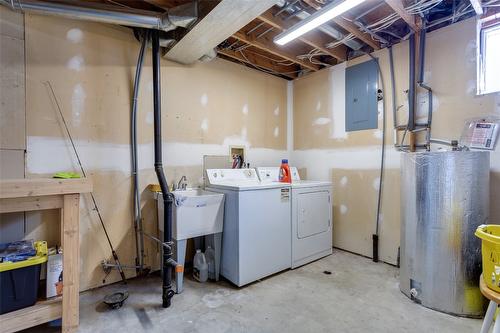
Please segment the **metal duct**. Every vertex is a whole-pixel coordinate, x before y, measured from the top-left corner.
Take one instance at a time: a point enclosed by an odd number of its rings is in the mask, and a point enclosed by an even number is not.
[[[178,27],[187,27],[196,21],[196,16],[197,7],[196,2],[172,11],[172,14],[166,13],[159,13],[151,11],[121,7],[97,3],[92,3],[81,1],[74,1],[52,2],[33,0],[0,0],[0,4],[6,6],[15,11],[27,12],[46,15],[51,15],[74,19],[84,20],[129,26],[155,29],[165,31],[175,30]]]

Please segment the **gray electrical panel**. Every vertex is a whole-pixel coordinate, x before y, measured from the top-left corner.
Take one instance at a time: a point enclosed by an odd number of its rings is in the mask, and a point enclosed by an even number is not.
[[[375,59],[366,62],[346,68],[346,113],[345,117],[346,123],[346,131],[354,131],[378,128],[378,103],[377,99],[378,81],[378,67]]]

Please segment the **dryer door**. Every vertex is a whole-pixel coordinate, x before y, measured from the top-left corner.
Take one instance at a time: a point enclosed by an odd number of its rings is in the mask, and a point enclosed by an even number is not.
[[[329,231],[330,223],[330,199],[329,192],[324,190],[317,191],[305,192],[298,194],[297,207],[297,214],[298,218],[297,223],[297,236],[299,239],[309,237],[313,235]]]

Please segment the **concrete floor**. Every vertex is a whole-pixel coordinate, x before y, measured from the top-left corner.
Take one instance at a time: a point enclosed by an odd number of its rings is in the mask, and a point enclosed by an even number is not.
[[[333,255],[295,270],[286,271],[240,289],[234,287],[226,282],[200,284],[189,278],[185,279],[185,292],[174,297],[172,308],[161,309],[161,280],[156,276],[132,280],[128,287],[130,296],[123,308],[116,310],[110,310],[100,302],[104,295],[123,288],[118,284],[83,293],[80,298],[80,332],[162,332],[291,332],[384,332],[454,332],[479,332],[482,321],[455,317],[427,309],[412,302],[398,290],[398,269],[382,263],[377,264],[363,257],[336,250]],[[41,326],[28,331],[33,332],[52,330],[45,326]],[[325,270],[332,271],[331,275],[324,274]]]

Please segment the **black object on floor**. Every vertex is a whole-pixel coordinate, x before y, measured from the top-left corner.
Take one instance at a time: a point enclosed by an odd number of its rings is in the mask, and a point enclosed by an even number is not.
[[[327,275],[331,275],[333,273],[330,271],[326,270],[322,272]]]
[[[118,292],[105,296],[103,302],[108,305],[111,309],[118,309],[122,307],[124,302],[128,297],[129,296],[128,292]]]

